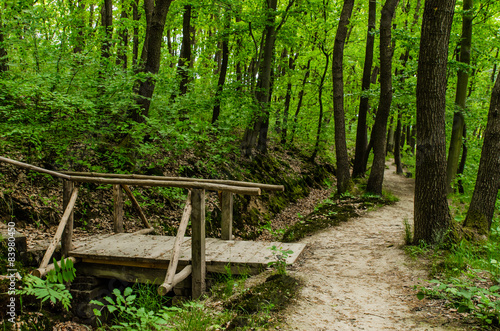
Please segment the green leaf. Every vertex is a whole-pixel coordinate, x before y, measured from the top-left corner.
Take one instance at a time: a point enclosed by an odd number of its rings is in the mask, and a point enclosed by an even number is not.
[[[420,301],[421,300],[425,298],[425,294],[423,292],[419,292],[417,293],[417,297]]]
[[[107,307],[110,313],[112,313],[118,309],[114,306],[108,305]]]
[[[124,296],[126,297],[130,295],[133,291],[131,287],[127,287],[124,291]]]

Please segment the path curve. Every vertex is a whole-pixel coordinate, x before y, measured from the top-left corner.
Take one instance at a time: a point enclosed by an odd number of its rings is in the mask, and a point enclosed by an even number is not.
[[[290,274],[304,280],[304,286],[299,296],[285,312],[286,330],[337,330],[341,331],[354,330],[465,330],[461,328],[447,326],[446,321],[418,307],[413,286],[426,277],[426,272],[416,267],[417,262],[411,260],[401,249],[404,242],[404,218],[413,223],[413,202],[414,180],[396,175],[394,166],[388,163],[389,168],[385,172],[384,189],[390,191],[400,199],[396,204],[383,207],[335,227],[330,228],[305,238],[299,242],[308,244],[308,248],[298,266],[291,270]]]

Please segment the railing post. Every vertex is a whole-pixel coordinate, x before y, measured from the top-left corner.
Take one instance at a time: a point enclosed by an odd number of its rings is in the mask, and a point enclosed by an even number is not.
[[[113,222],[114,232],[119,233],[120,233],[124,232],[123,225],[123,218],[124,214],[123,207],[123,193],[120,184],[116,184],[114,185],[113,186],[113,197],[114,205]]]
[[[199,298],[205,292],[206,288],[205,275],[206,277],[205,236],[205,189],[192,189],[192,212],[191,216],[192,230],[192,298],[195,299]]]
[[[233,193],[225,191],[223,191],[221,197],[221,208],[222,212],[221,219],[221,239],[226,240],[232,240],[232,233],[233,211]]]
[[[61,240],[61,253],[63,257],[68,257],[68,253],[72,247],[72,236],[73,232],[74,216],[73,212],[71,212],[64,230]],[[63,180],[63,211],[65,211],[67,207],[74,189],[74,183],[68,180]]]

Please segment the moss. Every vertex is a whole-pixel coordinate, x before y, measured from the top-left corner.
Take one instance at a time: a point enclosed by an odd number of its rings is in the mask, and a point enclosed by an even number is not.
[[[245,312],[251,314],[257,313],[267,306],[271,306],[271,310],[278,311],[286,307],[291,299],[295,297],[300,286],[300,282],[296,278],[286,275],[273,274],[266,279],[266,281],[256,286],[249,289],[239,296],[230,300],[225,304],[225,308]]]

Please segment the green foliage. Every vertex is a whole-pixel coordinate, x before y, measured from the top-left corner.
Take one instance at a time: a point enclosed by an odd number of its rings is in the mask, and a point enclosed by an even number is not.
[[[41,300],[42,303],[48,300],[54,304],[59,302],[63,305],[64,309],[69,310],[72,297],[70,293],[66,288],[66,283],[70,282],[74,279],[76,271],[73,266],[73,262],[69,259],[61,260],[61,267],[54,258],[54,263],[55,269],[49,271],[45,280],[30,274],[26,275],[24,279],[24,284],[22,289],[18,291],[18,294],[23,295],[32,295]]]
[[[268,267],[274,268],[279,275],[286,275],[286,273],[287,261],[286,261],[290,254],[294,254],[292,250],[286,250],[281,247],[276,247],[278,246],[274,245],[268,248],[272,251],[272,253],[274,260],[275,261],[272,261],[268,262]]]
[[[118,289],[113,289],[113,297],[104,297],[105,303],[95,300],[90,302],[106,309],[113,317],[113,329],[132,330],[160,330],[165,329],[186,330],[202,330],[216,329],[220,326],[216,318],[207,312],[202,304],[198,302],[186,302],[180,307],[159,307],[143,306],[132,288],[128,287],[122,292]],[[98,318],[103,316],[102,310],[95,308],[94,313]]]

